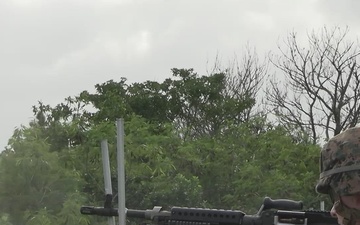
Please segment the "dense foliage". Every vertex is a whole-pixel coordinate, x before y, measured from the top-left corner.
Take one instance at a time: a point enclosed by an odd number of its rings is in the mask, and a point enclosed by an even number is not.
[[[83,92],[54,107],[40,103],[33,108],[36,119],[28,125],[16,130],[9,142],[9,147],[0,155],[0,194],[1,224],[15,225],[26,224],[106,224],[106,219],[79,215],[80,205],[87,204],[102,206],[104,202],[104,190],[100,144],[101,140],[108,140],[110,152],[113,192],[117,193],[116,158],[116,118],[125,118],[126,200],[126,207],[144,209],[159,205],[166,207],[174,206],[211,207],[243,210],[248,213],[254,213],[261,204],[264,197],[287,198],[304,201],[306,207],[317,207],[321,199],[313,192],[318,173],[318,146],[311,144],[304,134],[295,130],[291,134],[283,127],[272,124],[260,113],[253,113],[256,101],[254,95],[234,93],[229,91],[229,74],[218,73],[207,76],[198,76],[193,70],[173,69],[174,78],[166,80],[162,83],[148,81],[143,83],[126,84],[126,79],[122,78],[119,82],[111,81],[96,85],[96,93]],[[114,204],[118,200],[114,196]]]

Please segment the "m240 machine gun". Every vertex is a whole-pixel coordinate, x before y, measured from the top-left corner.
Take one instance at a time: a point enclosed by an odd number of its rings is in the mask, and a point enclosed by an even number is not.
[[[126,209],[125,217],[134,218],[140,218],[144,220],[144,224],[169,225],[293,225],[338,225],[337,219],[331,216],[329,211],[302,210],[303,205],[301,201],[296,201],[285,199],[272,200],[272,199],[266,196],[258,212],[254,215],[250,215],[238,210],[231,210],[200,208],[176,207],[172,207],[169,211],[165,210],[160,206],[156,206],[152,209],[142,210]],[[118,208],[104,207],[83,206],[80,211],[82,214],[104,216],[109,217],[118,216]]]

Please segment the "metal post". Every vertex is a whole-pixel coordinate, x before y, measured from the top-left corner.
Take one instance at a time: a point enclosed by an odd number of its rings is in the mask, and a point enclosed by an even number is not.
[[[125,225],[126,219],[125,197],[125,181],[124,150],[124,120],[122,119],[117,119],[116,123],[117,127],[117,160],[118,166],[117,164],[118,170],[118,209],[119,221],[119,225]]]
[[[105,187],[105,195],[111,195],[112,197],[112,188],[111,179],[110,164],[108,148],[108,144],[107,140],[103,140],[101,143],[102,156],[103,166],[104,181]],[[108,217],[108,221],[109,225],[115,225],[115,217]]]

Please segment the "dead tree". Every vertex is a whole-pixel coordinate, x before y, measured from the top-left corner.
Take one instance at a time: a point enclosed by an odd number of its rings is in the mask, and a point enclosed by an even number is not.
[[[264,80],[268,75],[268,62],[265,60],[261,61],[255,49],[247,45],[244,49],[244,51],[241,57],[235,56],[225,67],[222,65],[218,56],[216,57],[215,64],[210,74],[220,73],[224,73],[226,76],[226,88],[224,89],[222,94],[228,98],[242,99],[244,102],[247,99],[252,99],[253,101],[252,106],[247,108],[240,112],[236,115],[237,121],[242,122],[249,121],[253,117],[260,114],[262,109],[257,105],[261,100],[262,96],[260,95],[262,90]]]
[[[303,132],[309,134],[313,143],[318,143],[329,138],[347,128],[355,126],[358,124],[360,116],[360,93],[359,56],[360,52],[357,42],[348,40],[349,28],[343,30],[338,27],[329,30],[325,27],[318,33],[312,32],[308,37],[308,46],[302,47],[299,43],[296,33],[290,33],[285,43],[285,48],[279,47],[281,54],[271,58],[271,62],[281,71],[270,81],[266,92],[267,100],[276,116],[283,124],[298,128]]]

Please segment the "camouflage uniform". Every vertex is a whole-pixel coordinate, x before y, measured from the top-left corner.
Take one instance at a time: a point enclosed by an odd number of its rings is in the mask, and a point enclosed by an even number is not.
[[[335,196],[350,195],[360,193],[360,127],[354,127],[356,128],[351,128],[333,137],[326,143],[321,151],[320,168],[320,178],[316,186],[316,190],[318,193],[329,194],[333,193]],[[358,210],[350,209],[343,205],[341,201],[338,200],[334,203],[334,207],[337,213],[345,218],[344,220],[346,224],[355,224],[355,219],[360,219],[360,211]]]

